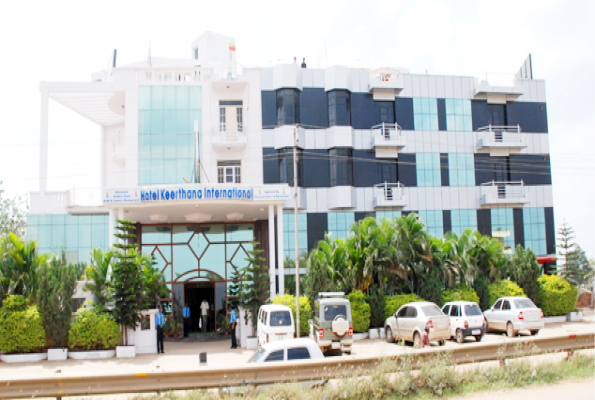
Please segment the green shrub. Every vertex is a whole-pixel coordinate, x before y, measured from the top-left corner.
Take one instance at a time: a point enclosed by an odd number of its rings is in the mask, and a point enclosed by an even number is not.
[[[489,294],[489,308],[495,303],[498,298],[508,296],[521,296],[526,297],[526,296],[522,288],[521,288],[514,282],[507,280],[503,280],[492,283],[488,286]]]
[[[366,295],[360,290],[355,290],[348,295],[349,300],[351,304],[351,309],[353,329],[354,333],[363,333],[368,331],[370,324],[371,313],[371,309],[370,305],[366,301]]]
[[[431,268],[429,273],[422,275],[421,280],[421,286],[418,293],[420,297],[425,299],[436,304],[440,303],[444,285],[442,279],[440,279],[439,273],[437,268]]]
[[[375,286],[371,288],[370,293],[367,297],[367,301],[370,306],[371,315],[370,318],[370,327],[383,327],[384,321],[384,313],[385,295],[384,290],[380,287]]]
[[[543,311],[545,316],[554,316],[565,315],[574,310],[576,307],[578,292],[577,288],[564,278],[556,275],[544,275],[538,278],[540,306]]]
[[[480,300],[476,292],[473,288],[469,288],[463,285],[459,285],[456,289],[448,289],[443,292],[441,298],[441,306],[448,302],[455,301],[465,301],[474,302],[479,304]]]
[[[488,284],[486,278],[482,275],[480,275],[474,279],[473,287],[479,299],[479,305],[482,310],[487,310],[490,306],[489,301],[490,303],[490,298]]]
[[[77,312],[73,322],[70,327],[68,345],[71,350],[106,350],[115,348],[121,337],[120,326],[106,313],[102,313],[98,311],[81,308]]]
[[[25,353],[38,352],[44,348],[46,343],[46,335],[43,320],[37,306],[28,306],[25,297],[18,295],[12,295],[3,300],[3,306],[0,310],[0,351],[6,354],[15,353]]]
[[[414,294],[405,294],[403,295],[399,295],[389,296],[385,298],[384,315],[385,320],[390,317],[403,305],[410,302],[422,302],[427,300],[419,298]]]
[[[309,333],[309,326],[308,322],[311,318],[312,313],[312,309],[308,298],[304,296],[300,296],[300,336],[307,336]],[[283,296],[276,295],[272,302],[274,304],[284,305],[288,307],[292,310],[294,320],[294,324],[296,320],[296,298],[292,295],[286,294]],[[297,326],[296,331],[297,333]]]

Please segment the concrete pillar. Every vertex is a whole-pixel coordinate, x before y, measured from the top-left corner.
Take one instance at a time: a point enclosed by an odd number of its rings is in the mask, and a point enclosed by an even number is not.
[[[47,190],[48,172],[48,151],[49,129],[48,102],[49,98],[47,90],[41,89],[40,130],[40,146],[39,183],[39,191],[43,196]]]
[[[108,219],[109,223],[109,247],[111,248],[116,243],[116,239],[114,235],[116,233],[115,229],[116,225],[116,218],[117,210],[115,209],[109,209],[109,215]]]
[[[283,229],[283,207],[280,203],[277,207],[277,235],[278,267],[278,282],[279,280],[278,293],[280,295],[284,295],[284,252]]]
[[[276,293],[275,276],[275,230],[274,217],[275,213],[274,209],[274,205],[268,205],[268,229],[269,233],[268,237],[269,245],[269,264],[270,286],[270,295],[272,299]]]

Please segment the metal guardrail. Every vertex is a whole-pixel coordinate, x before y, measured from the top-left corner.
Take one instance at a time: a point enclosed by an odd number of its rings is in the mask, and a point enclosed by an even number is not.
[[[88,376],[49,377],[28,379],[0,379],[0,398],[52,397],[79,396],[98,394],[132,393],[203,388],[231,387],[243,385],[259,385],[286,382],[308,381],[324,379],[332,379],[356,373],[360,374],[373,371],[381,357],[355,357],[347,359],[325,359],[304,361],[294,363],[246,364],[240,367],[224,367],[174,372],[143,372],[131,374]],[[507,343],[504,352],[499,352],[503,344],[484,344],[458,347],[451,352],[452,362],[459,364],[499,359],[499,357],[515,357],[516,344],[535,344],[536,348],[533,354],[594,348],[595,333],[582,333],[546,338],[529,338]],[[445,350],[441,348],[418,350],[414,354],[415,365],[437,353]],[[395,359],[400,356],[390,356]]]

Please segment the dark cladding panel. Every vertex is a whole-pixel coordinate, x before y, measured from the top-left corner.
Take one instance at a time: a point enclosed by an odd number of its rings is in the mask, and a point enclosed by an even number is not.
[[[475,179],[476,185],[480,185],[483,183],[489,182],[493,179],[493,175],[492,170],[493,170],[493,166],[490,160],[490,154],[474,154]]]
[[[370,129],[374,124],[374,102],[371,94],[353,92],[355,93],[351,93],[351,111],[352,127],[355,129]]]
[[[442,186],[444,187],[448,187],[449,185],[449,173],[448,154],[446,153],[441,153],[440,156],[440,162],[441,178]]]
[[[491,219],[491,213],[489,209],[485,210],[477,210],[477,217],[478,231],[483,235],[490,236],[490,238],[492,234]]]
[[[330,187],[330,170],[328,152],[325,150],[310,149],[304,152],[303,157],[304,187],[309,188],[314,188]]]
[[[374,151],[366,150],[353,150],[353,163],[354,185],[356,187],[371,187],[377,183],[378,168]]]
[[[397,97],[395,100],[395,120],[398,125],[404,130],[414,130],[414,121],[413,102],[413,98],[403,98]]]
[[[552,185],[550,159],[549,155],[527,154],[514,154],[510,156],[510,173],[512,181],[518,181],[522,180],[526,185]]]
[[[447,130],[446,123],[446,114],[445,103],[445,99],[438,98],[437,101],[438,122],[438,126],[440,131],[445,131]]]
[[[523,247],[525,247],[524,230],[523,213],[523,209],[518,209],[514,208],[513,211],[514,236],[515,242],[515,247],[520,244]]]
[[[546,103],[528,102],[521,102],[513,101],[506,104],[507,120],[509,126],[520,125],[522,132],[535,133],[548,133],[547,110]]]
[[[277,119],[276,118],[276,98],[275,91],[261,91],[262,115],[262,126],[266,128],[272,128],[276,126]]]
[[[371,211],[369,212],[356,212],[354,213],[354,217],[355,221],[361,221],[366,218],[369,217],[375,217],[375,212]]]
[[[328,230],[328,218],[327,213],[307,213],[307,227],[308,247],[308,251],[312,250],[315,246],[317,242],[324,239],[324,235]]]
[[[451,210],[443,210],[443,233],[445,234],[448,232],[452,231],[452,229]]]
[[[302,125],[305,125],[305,128],[310,128],[314,129],[322,127],[329,127],[328,116],[327,94],[323,88],[304,88],[300,95],[300,121]]]
[[[271,184],[280,183],[279,166],[277,152],[274,148],[263,148],[263,184]]]
[[[546,240],[546,250],[548,254],[555,254],[556,234],[554,220],[554,214],[553,207],[544,207],[545,220]]]
[[[416,159],[415,154],[410,154],[400,153],[397,161],[398,177],[399,182],[408,187],[417,187],[416,163]]]
[[[489,112],[488,107],[487,100],[472,100],[471,103],[472,118],[472,122],[473,130],[475,131],[480,128],[489,125]]]

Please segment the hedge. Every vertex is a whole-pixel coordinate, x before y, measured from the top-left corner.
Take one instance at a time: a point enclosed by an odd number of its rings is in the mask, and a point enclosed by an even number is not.
[[[348,295],[351,307],[352,321],[353,331],[356,333],[362,333],[367,332],[370,326],[371,311],[371,307],[366,301],[366,295],[360,290],[355,290]]]
[[[115,348],[121,337],[120,326],[107,314],[91,309],[80,308],[76,313],[74,320],[70,327],[68,345],[71,350],[106,350]]]
[[[419,298],[414,294],[406,294],[404,295],[400,295],[388,296],[385,298],[384,315],[385,320],[390,317],[403,305],[410,302],[422,302],[427,300]]]
[[[578,292],[577,288],[564,278],[556,275],[544,275],[538,278],[539,290],[539,305],[543,311],[545,316],[558,316],[567,314],[575,309],[578,296]]]
[[[304,296],[300,296],[300,336],[307,336],[309,333],[309,326],[308,322],[311,318],[312,313],[312,309],[308,298]],[[286,294],[283,296],[276,295],[271,303],[288,306],[292,310],[294,321],[296,321],[296,298],[292,295]],[[297,333],[297,326],[296,331]]]
[[[515,282],[507,280],[502,280],[493,283],[488,286],[489,293],[490,297],[489,306],[491,308],[498,298],[508,296],[519,296],[526,297],[526,296],[522,288],[519,287]]]
[[[4,354],[17,353],[29,353],[42,351],[46,343],[46,335],[43,320],[37,306],[31,306],[27,305],[27,301],[22,295],[11,295],[4,299],[2,307],[0,310],[0,349]]]
[[[469,288],[463,285],[461,285],[453,289],[448,289],[443,292],[441,298],[441,306],[448,302],[457,301],[465,301],[474,302],[479,304],[480,300],[476,292],[473,288]]]

